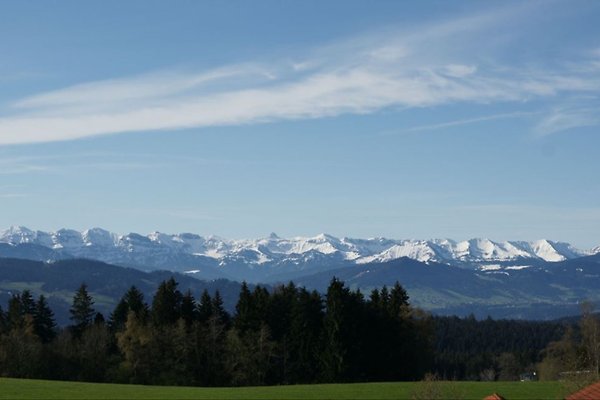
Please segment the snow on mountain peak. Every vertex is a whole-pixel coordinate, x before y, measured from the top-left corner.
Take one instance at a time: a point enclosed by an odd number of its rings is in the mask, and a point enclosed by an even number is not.
[[[114,234],[106,230],[99,228],[92,228],[82,232],[82,238],[86,246],[114,246],[117,240],[117,235]]]
[[[554,242],[544,239],[543,239],[532,242],[518,242],[519,245],[530,252],[537,257],[546,261],[555,262],[562,261],[577,255],[582,255],[582,253],[576,250],[566,243]]]
[[[13,244],[30,243],[35,240],[35,233],[27,228],[22,226],[12,226],[0,233],[0,241]]]
[[[273,233],[262,239],[228,240],[215,236],[204,237],[192,233],[168,234],[154,231],[146,236],[134,233],[120,236],[100,228],[93,228],[80,232],[74,230],[64,229],[49,233],[31,230],[24,227],[12,227],[0,233],[0,242],[15,244],[31,243],[63,251],[73,256],[97,259],[108,262],[120,262],[128,257],[140,257],[137,262],[151,262],[158,257],[174,260],[184,257],[204,256],[219,260],[236,259],[251,264],[260,264],[288,260],[309,259],[318,260],[314,256],[318,254],[338,260],[345,260],[357,263],[383,262],[405,257],[424,262],[437,262],[447,264],[513,261],[521,259],[541,259],[547,261],[560,261],[588,254],[600,253],[600,246],[588,252],[579,251],[567,243],[540,240],[531,242],[517,241],[496,242],[485,238],[478,238],[458,242],[448,239],[420,240],[396,240],[377,237],[368,239],[340,238],[324,233],[311,237],[282,238]]]
[[[496,242],[483,238],[478,238],[456,243],[454,246],[457,258],[466,261],[485,261],[494,260],[501,261],[512,260],[523,257],[526,258],[531,258],[532,254],[511,242]]]

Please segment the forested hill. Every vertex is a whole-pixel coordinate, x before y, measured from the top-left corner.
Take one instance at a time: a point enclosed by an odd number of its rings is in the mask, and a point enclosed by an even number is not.
[[[425,263],[405,257],[387,262],[355,265],[305,275],[294,279],[295,284],[324,293],[333,276],[341,279],[352,289],[358,289],[367,295],[372,289],[400,282],[411,297],[411,304],[436,314],[466,316],[472,313],[479,318],[507,318],[548,320],[579,314],[579,304],[583,301],[600,302],[600,254],[559,262],[547,263],[522,269],[480,271],[454,267],[431,262]],[[120,295],[133,284],[147,296],[151,295],[161,281],[172,276],[179,282],[181,290],[198,294],[205,288],[212,292],[218,289],[223,296],[226,310],[232,311],[241,283],[223,279],[205,281],[197,279],[192,275],[166,271],[145,272],[141,270],[81,259],[60,260],[48,263],[18,259],[0,259],[0,301],[6,302],[12,292],[29,288],[35,295],[44,294],[55,310],[60,324],[67,323],[68,304],[75,288],[84,281],[95,297],[100,311],[107,312],[115,305]]]
[[[338,280],[332,280],[323,295],[289,284],[268,290],[257,285],[252,291],[245,283],[241,285],[234,312],[229,314],[222,306],[222,300],[217,292],[212,296],[205,290],[197,301],[191,292],[181,292],[176,281],[171,278],[160,283],[153,297],[147,298],[134,286],[127,290],[107,318],[96,312],[95,300],[82,284],[71,300],[69,327],[56,327],[53,312],[42,295],[36,300],[28,289],[11,296],[4,312],[0,307],[0,376],[173,385],[248,385],[407,380],[421,379],[427,371],[445,379],[491,379],[514,380],[522,373],[540,368],[544,379],[556,379],[556,373],[570,367],[560,364],[564,349],[574,349],[574,354],[588,354],[585,344],[600,322],[593,315],[583,318],[579,335],[564,335],[577,326],[554,322],[477,320],[473,318],[433,317],[411,306],[407,293],[399,283],[373,291],[367,296],[351,290]],[[590,367],[586,356],[579,368]],[[580,344],[571,338],[582,337]]]
[[[29,288],[36,296],[41,294],[47,297],[49,303],[56,314],[57,322],[61,325],[66,325],[69,321],[68,313],[73,294],[80,283],[86,283],[90,292],[94,298],[96,309],[106,315],[113,310],[118,300],[133,284],[147,297],[151,297],[161,282],[173,276],[178,282],[180,290],[185,291],[190,290],[194,293],[201,293],[205,288],[211,293],[219,290],[227,310],[233,311],[240,289],[240,283],[226,280],[203,281],[181,274],[168,271],[145,272],[135,269],[116,266],[101,262],[81,259],[63,260],[50,263],[20,259],[0,258],[0,304],[6,304],[13,294]]]
[[[344,267],[303,276],[295,280],[296,284],[323,291],[332,277],[338,277],[353,289],[358,288],[366,292],[374,288],[392,284],[396,281],[401,282],[411,297],[413,304],[437,314],[466,316],[472,313],[482,319],[489,315],[495,318],[542,319],[548,320],[578,314],[581,301],[600,302],[600,254],[591,256],[551,263],[546,262],[526,268],[509,267],[505,270],[474,270],[459,268],[437,263],[425,263],[405,257],[385,263],[374,263]]]

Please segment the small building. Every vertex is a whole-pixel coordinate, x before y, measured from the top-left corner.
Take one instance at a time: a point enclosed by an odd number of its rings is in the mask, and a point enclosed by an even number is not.
[[[520,374],[519,378],[521,382],[532,381],[537,381],[538,379],[537,374],[534,370],[534,372],[528,372]]]

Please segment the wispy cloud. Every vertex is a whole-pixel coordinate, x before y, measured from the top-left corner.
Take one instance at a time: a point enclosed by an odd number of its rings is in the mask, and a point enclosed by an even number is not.
[[[225,165],[233,162],[228,160],[217,160],[186,156],[170,156],[166,154],[140,153],[96,152],[86,152],[85,153],[5,157],[0,158],[0,175],[13,175],[39,173],[71,173],[75,171],[89,170],[104,171],[127,171],[172,168],[183,165],[205,166],[210,165]],[[0,186],[0,190],[15,187],[11,186]],[[159,157],[162,161],[156,162]]]
[[[215,126],[253,124],[273,121],[335,116],[346,113],[366,114],[390,107],[425,107],[460,102],[482,103],[527,101],[532,99],[552,97],[564,92],[595,93],[600,90],[600,77],[589,72],[566,69],[535,71],[478,63],[467,56],[494,28],[523,17],[531,5],[513,7],[419,26],[409,31],[377,33],[329,45],[311,52],[294,63],[287,61],[265,63],[251,62],[198,72],[177,70],[81,84],[17,100],[0,118],[0,144],[14,144],[69,140],[97,135],[138,131],[169,130]],[[572,126],[567,122],[559,122],[560,130]],[[474,118],[464,124],[485,120]]]
[[[19,162],[14,162],[2,160],[0,163],[0,175],[12,175],[29,173],[38,172],[43,172],[48,170],[48,167],[46,166],[34,164],[27,164]]]
[[[540,135],[547,135],[561,131],[585,127],[600,125],[600,106],[595,108],[586,107],[576,108],[559,108],[552,111],[542,118],[535,127],[535,131]]]
[[[22,193],[0,193],[0,199],[7,199],[18,198],[22,198],[27,197],[27,195]]]
[[[492,115],[488,115],[479,117],[456,120],[435,124],[417,126],[406,129],[402,132],[417,132],[441,129],[472,124],[481,122],[485,122],[494,120],[509,119],[528,117],[541,114],[538,112],[515,112],[511,113],[504,113]]]

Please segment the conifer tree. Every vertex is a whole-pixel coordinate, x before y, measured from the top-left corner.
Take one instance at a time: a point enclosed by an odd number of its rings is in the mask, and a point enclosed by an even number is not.
[[[347,368],[347,349],[344,336],[346,333],[344,329],[346,315],[344,310],[346,301],[349,296],[349,291],[339,279],[333,278],[327,290],[326,299],[326,314],[324,320],[324,350],[322,354],[323,372],[323,376],[327,382],[336,382],[343,379]]]
[[[370,304],[374,307],[372,308],[378,308],[380,304],[381,299],[379,291],[377,288],[376,288],[371,291],[369,299],[370,300]]]
[[[236,305],[236,313],[234,319],[234,326],[241,334],[248,330],[251,329],[254,324],[252,312],[253,312],[253,297],[250,291],[246,282],[242,282],[239,296],[238,301]]]
[[[158,288],[152,303],[152,321],[157,326],[164,326],[173,324],[181,315],[181,310],[182,294],[177,288],[178,284],[173,277],[161,283]]]
[[[129,312],[134,312],[139,321],[146,321],[148,314],[148,306],[144,301],[144,297],[142,292],[138,290],[135,286],[131,286],[128,290],[122,297],[113,311],[110,316],[109,323],[112,330],[119,330],[123,329]]]
[[[21,294],[20,298],[21,304],[21,311],[23,315],[34,315],[36,309],[36,305],[32,295],[30,291],[28,290],[24,290]]]
[[[289,379],[290,383],[309,383],[314,382],[320,377],[318,365],[319,356],[322,349],[321,342],[323,323],[323,301],[320,294],[317,291],[309,292],[304,288],[298,289],[297,298],[292,309],[292,313],[290,325],[290,341],[289,345],[290,349],[290,360],[287,364],[287,368],[286,374]]]
[[[43,295],[40,295],[36,304],[33,319],[35,332],[43,343],[49,343],[56,335],[56,323],[54,319],[54,314]]]
[[[391,314],[396,318],[400,318],[405,316],[409,308],[409,297],[405,289],[401,286],[399,282],[396,282],[394,286],[390,292],[390,296],[389,305]]]
[[[93,320],[94,325],[104,325],[105,323],[105,319],[104,315],[100,312],[96,312]]]
[[[252,294],[252,307],[251,314],[254,320],[253,329],[258,330],[261,324],[267,323],[267,313],[269,312],[271,297],[270,299],[270,294],[267,289],[257,284]]]
[[[20,295],[16,294],[13,294],[8,303],[7,320],[8,329],[11,330],[18,329],[22,327],[24,314]]]
[[[72,305],[70,309],[71,317],[70,317],[73,324],[73,331],[76,336],[80,335],[85,329],[92,324],[96,312],[93,307],[94,302],[92,298],[88,293],[86,284],[83,282],[73,297]]]
[[[114,331],[118,331],[122,330],[125,326],[128,314],[130,312],[128,304],[124,296],[117,304],[115,308],[109,317],[109,324],[110,328]]]
[[[209,294],[207,289],[204,289],[201,296],[200,301],[197,306],[197,310],[198,320],[201,322],[205,322],[209,320],[213,314],[213,309],[212,300]]]
[[[224,303],[219,291],[217,289],[214,296],[212,300],[212,315],[217,318],[220,323],[222,323],[225,327],[229,327],[230,321],[231,321],[231,317],[224,307]]]
[[[137,318],[141,321],[145,321],[148,315],[148,306],[145,302],[143,293],[135,286],[131,286],[124,296],[126,302],[129,310],[134,312]]]
[[[182,298],[181,305],[181,317],[185,322],[187,326],[191,326],[192,322],[196,320],[196,307],[195,300],[190,290],[188,290]]]

